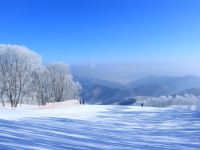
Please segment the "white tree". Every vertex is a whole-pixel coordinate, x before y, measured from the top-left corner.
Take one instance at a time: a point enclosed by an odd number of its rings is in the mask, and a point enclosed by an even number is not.
[[[3,77],[0,73],[0,96],[1,102],[4,108],[5,105],[4,98],[3,95],[4,97],[5,87],[5,80],[4,82]]]
[[[67,65],[63,63],[57,63],[51,64],[44,66],[41,63],[41,58],[39,55],[25,47],[16,45],[11,45],[0,45],[0,93],[1,103],[4,105],[5,102],[9,102],[12,107],[17,107],[19,102],[24,103],[36,103],[40,105],[44,105],[48,102],[58,102],[74,98],[79,98],[80,86],[78,82],[74,82],[73,77],[71,74]]]
[[[49,82],[49,74],[48,70],[44,67],[43,67],[41,68],[40,68],[32,73],[32,82],[31,86],[32,92],[29,94],[32,94],[33,99],[35,98],[38,104],[41,105],[45,105],[49,98],[50,98],[49,93],[50,88],[48,87],[50,87]]]
[[[16,45],[12,45],[6,44],[8,45],[0,45],[0,66],[1,82],[4,86],[3,90],[4,97],[8,99],[11,104],[12,107],[17,107],[17,105],[19,101],[22,97],[26,90],[26,89],[31,82],[31,77],[32,71],[38,67],[41,63],[41,58],[39,55],[25,47]]]
[[[50,97],[49,100],[52,102],[58,102],[74,98],[78,98],[80,89],[80,85],[79,84],[74,82],[73,77],[71,74],[67,65],[63,63],[53,63],[55,64],[51,64],[47,65],[47,69],[49,73],[49,77],[48,77]]]

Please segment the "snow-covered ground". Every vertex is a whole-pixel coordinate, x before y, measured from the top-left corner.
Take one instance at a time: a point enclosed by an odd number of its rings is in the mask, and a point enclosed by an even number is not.
[[[162,108],[128,106],[83,105],[76,105],[65,108],[45,109],[30,108],[26,107],[26,109],[21,108],[13,109],[0,109],[0,149],[8,150],[11,149],[50,149],[54,150],[65,149],[93,149],[91,150],[100,149],[117,149],[121,150],[128,149],[132,150],[139,149],[155,149],[178,150],[182,149],[187,150],[192,150],[194,149],[199,150],[200,146],[200,113],[198,112],[184,109],[177,109],[176,107]]]

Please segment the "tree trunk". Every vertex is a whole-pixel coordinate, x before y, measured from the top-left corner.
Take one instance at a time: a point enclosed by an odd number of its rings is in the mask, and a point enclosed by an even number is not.
[[[1,97],[2,106],[5,107],[5,104],[3,98]]]
[[[1,101],[4,108],[5,104],[3,98],[3,89],[1,92]]]
[[[11,105],[12,108],[14,105],[14,100],[12,99],[12,95],[10,93],[9,98]]]

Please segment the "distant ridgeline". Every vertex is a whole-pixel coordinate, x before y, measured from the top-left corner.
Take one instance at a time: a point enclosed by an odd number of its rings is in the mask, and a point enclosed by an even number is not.
[[[140,103],[144,103],[150,106],[159,106],[161,107],[169,105],[184,104],[195,104],[199,102],[200,90],[200,78],[195,76],[171,77],[160,77],[152,76],[144,78],[137,80],[125,85],[118,83],[97,79],[85,77],[75,76],[75,79],[81,83],[82,87],[81,98],[85,100],[87,103],[96,104],[108,104],[131,105],[140,105]]]

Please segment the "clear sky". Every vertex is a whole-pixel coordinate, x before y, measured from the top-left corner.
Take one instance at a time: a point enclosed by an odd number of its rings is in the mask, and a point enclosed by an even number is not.
[[[67,62],[79,63],[88,62],[121,62],[144,61],[151,61],[192,60],[200,58],[200,0],[0,0],[0,43],[21,44],[41,54],[45,62],[49,62],[59,60]]]

